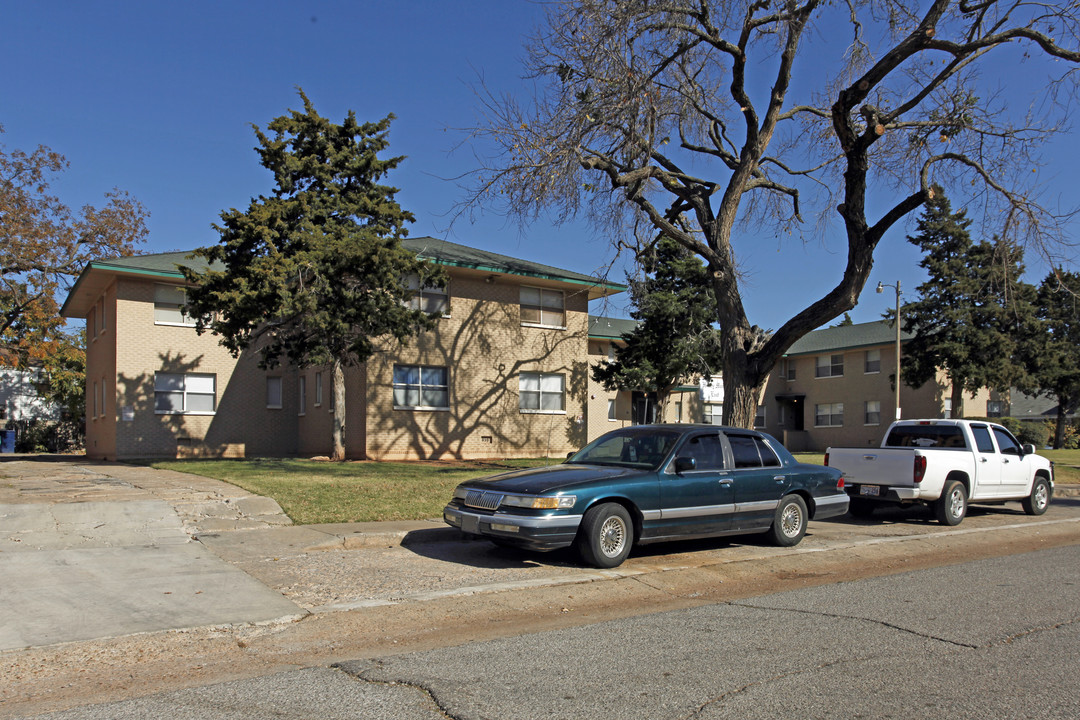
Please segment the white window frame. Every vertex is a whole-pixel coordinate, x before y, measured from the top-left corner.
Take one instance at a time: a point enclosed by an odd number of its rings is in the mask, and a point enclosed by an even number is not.
[[[864,401],[864,424],[867,426],[876,426],[881,424],[881,401]]]
[[[815,378],[823,378],[844,377],[844,355],[840,353],[838,354],[820,355],[815,358]]]
[[[566,378],[564,373],[536,372],[521,372],[519,376],[519,411],[523,414],[543,414],[566,415]],[[557,396],[560,408],[544,408],[547,398],[553,395]],[[526,407],[527,398],[531,398],[534,394],[536,398],[536,407]],[[555,382],[559,384],[559,390],[552,389]]]
[[[553,329],[566,329],[565,295],[563,291],[522,285],[519,292],[519,301],[521,313],[521,325],[527,327],[539,327]],[[525,321],[525,313],[527,309],[539,313],[539,321]],[[547,315],[557,315],[558,322],[553,318],[548,319]],[[558,297],[557,311],[554,301]],[[535,297],[531,297],[533,293],[537,293]]]
[[[407,302],[409,309],[421,310],[430,314],[437,313],[444,318],[450,318],[450,288],[448,279],[445,287],[441,288],[429,285],[421,286],[418,275],[412,274],[407,278],[407,288],[415,294]],[[441,301],[441,310],[437,307],[433,310],[427,310],[426,305],[430,302],[434,303]]]
[[[879,374],[881,371],[881,349],[872,349],[865,352],[864,367],[864,374]]]
[[[266,376],[266,409],[283,409],[283,378],[280,376]],[[276,405],[275,402],[275,394],[276,396]]]
[[[195,327],[196,323],[194,318],[188,316],[181,310],[186,301],[186,289],[183,285],[154,284],[154,325],[185,327]]]
[[[430,366],[411,364],[395,364],[393,368],[394,377],[392,381],[393,399],[393,408],[397,410],[418,411],[450,411],[450,375],[448,366]],[[445,404],[424,404],[425,397],[430,392],[443,393],[445,398]],[[425,371],[441,371],[444,381],[439,383],[432,373]],[[410,393],[416,393],[417,403],[411,404],[407,402]],[[415,382],[411,382],[404,374],[415,370]],[[405,403],[398,402],[404,397]]]
[[[843,427],[843,421],[844,405],[841,401],[840,403],[825,403],[815,404],[814,427],[826,428],[831,427]],[[826,418],[826,423],[819,422],[822,418]],[[836,421],[839,417],[839,422]]]
[[[615,399],[608,399],[608,412],[607,417],[608,421],[612,422],[617,421],[617,404]]]
[[[704,403],[703,408],[703,418],[702,422],[706,424],[723,425],[723,403]]]
[[[154,380],[154,389],[155,399],[154,404],[155,414],[164,415],[182,414],[187,415],[214,415],[216,411],[216,374],[210,373],[176,373],[156,372]],[[190,410],[191,399],[195,397],[205,398],[210,396],[213,410]],[[160,395],[168,395],[179,396],[180,402],[180,408],[161,408],[159,401]],[[207,382],[211,388],[207,391]]]

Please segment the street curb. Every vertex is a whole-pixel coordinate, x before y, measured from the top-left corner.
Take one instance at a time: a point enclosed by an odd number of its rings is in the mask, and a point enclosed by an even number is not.
[[[299,526],[325,533],[329,536],[326,541],[307,546],[304,551],[323,551],[360,549],[373,547],[408,546],[452,541],[463,537],[460,530],[444,524],[441,518],[431,518],[426,520],[412,521],[395,521]],[[1080,485],[1074,484],[1065,485],[1055,484],[1053,498],[1080,498]]]

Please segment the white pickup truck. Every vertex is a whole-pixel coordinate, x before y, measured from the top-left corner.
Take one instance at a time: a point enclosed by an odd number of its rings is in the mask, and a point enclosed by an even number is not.
[[[1019,501],[1028,515],[1040,515],[1046,511],[1053,494],[1053,464],[1036,453],[1032,445],[1021,445],[1006,428],[989,422],[970,420],[903,420],[892,423],[878,449],[828,448],[824,463],[842,471],[852,514],[867,518],[881,503],[908,504],[921,503],[931,506],[940,522],[947,525],[958,525],[966,515],[968,501],[983,504],[1001,504],[1007,501]]]

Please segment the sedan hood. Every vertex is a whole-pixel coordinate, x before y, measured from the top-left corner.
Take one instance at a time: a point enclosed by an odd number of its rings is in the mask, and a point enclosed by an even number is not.
[[[574,464],[561,464],[547,467],[520,470],[465,482],[461,485],[496,492],[534,494],[552,494],[583,483],[641,474],[641,470],[630,468],[596,465]]]

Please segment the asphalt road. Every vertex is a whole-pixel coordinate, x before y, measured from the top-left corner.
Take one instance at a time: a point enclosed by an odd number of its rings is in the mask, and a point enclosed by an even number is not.
[[[285,672],[40,716],[51,720],[158,717],[223,720],[237,718],[363,718],[367,720],[606,718],[819,718],[1080,718],[1080,546],[1070,546],[855,581],[833,584],[555,630]]]

